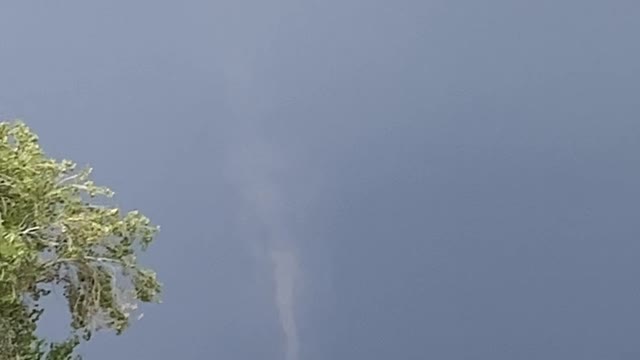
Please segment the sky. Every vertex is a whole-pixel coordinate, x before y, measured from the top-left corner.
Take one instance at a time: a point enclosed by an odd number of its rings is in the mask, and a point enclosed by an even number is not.
[[[140,209],[163,229],[142,261],[156,270],[165,286],[162,305],[144,306],[144,317],[122,336],[101,333],[80,349],[88,360],[134,359],[325,360],[427,359],[456,360],[637,359],[640,354],[640,227],[637,220],[640,201],[640,43],[640,3],[629,0],[485,0],[355,0],[69,1],[4,1],[0,5],[0,119],[21,118],[38,133],[47,154],[94,167],[96,181],[112,188],[122,209]],[[43,332],[64,337],[64,310],[53,306]]]

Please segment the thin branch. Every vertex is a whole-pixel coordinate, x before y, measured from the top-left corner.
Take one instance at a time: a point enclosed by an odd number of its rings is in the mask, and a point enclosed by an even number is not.
[[[69,176],[58,181],[57,185],[60,185],[68,181],[75,179],[83,174],[81,173],[76,173],[75,175]]]
[[[22,232],[23,235],[26,235],[33,231],[39,230],[41,228],[38,226],[34,227],[32,227],[27,229],[23,231]]]

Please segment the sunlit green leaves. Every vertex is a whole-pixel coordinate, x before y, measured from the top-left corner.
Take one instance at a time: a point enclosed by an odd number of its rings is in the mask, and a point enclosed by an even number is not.
[[[135,256],[138,250],[144,250],[152,241],[158,229],[149,219],[136,210],[123,214],[118,208],[99,202],[114,195],[110,189],[96,185],[90,178],[91,169],[78,170],[76,164],[69,160],[57,161],[46,156],[38,144],[38,137],[22,122],[0,122],[0,359],[69,360],[73,355],[73,350],[81,338],[87,340],[98,329],[111,329],[120,334],[129,324],[130,314],[136,307],[136,303],[156,301],[161,287],[153,271],[140,267]],[[42,310],[39,303],[43,296],[49,295],[57,287],[67,300],[71,320],[69,341],[58,344],[50,344],[34,335],[37,323]]]

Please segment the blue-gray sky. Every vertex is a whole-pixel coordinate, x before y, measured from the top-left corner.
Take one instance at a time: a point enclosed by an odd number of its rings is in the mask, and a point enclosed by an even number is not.
[[[143,260],[157,269],[165,285],[164,304],[145,308],[145,317],[123,337],[101,335],[81,350],[89,360],[144,359],[324,360],[329,359],[532,359],[636,359],[640,354],[640,120],[640,21],[640,4],[631,0],[454,1],[438,0],[248,1],[69,1],[4,1],[0,6],[0,114],[3,119],[22,118],[39,133],[47,153],[94,166],[97,181],[113,187],[123,208],[139,208],[162,226],[162,234]]]

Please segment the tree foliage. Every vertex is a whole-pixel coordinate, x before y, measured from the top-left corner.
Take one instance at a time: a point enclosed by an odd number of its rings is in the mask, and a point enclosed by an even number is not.
[[[151,243],[158,229],[148,218],[135,210],[124,214],[117,208],[103,203],[114,194],[107,188],[98,186],[90,179],[91,168],[77,170],[76,164],[68,160],[58,161],[47,157],[39,145],[37,136],[22,122],[0,122],[0,359],[45,360],[66,360],[74,358],[74,349],[82,340],[89,340],[94,331],[108,328],[119,334],[129,325],[130,315],[139,302],[156,301],[161,288],[154,272],[139,265],[135,255]],[[55,293],[63,295],[69,309],[70,319],[68,340],[60,343],[52,343],[36,336],[38,322],[44,310],[41,300]]]

